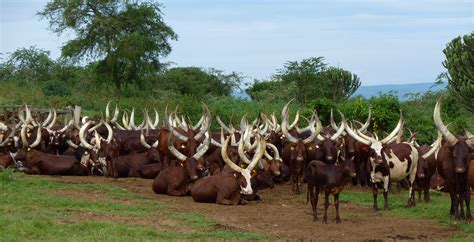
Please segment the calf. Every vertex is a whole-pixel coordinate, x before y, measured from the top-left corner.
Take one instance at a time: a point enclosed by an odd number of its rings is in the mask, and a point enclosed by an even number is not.
[[[307,191],[307,199],[311,201],[313,216],[313,221],[318,221],[317,210],[317,204],[320,191],[323,190],[325,195],[325,210],[323,218],[323,223],[327,224],[327,212],[329,205],[329,194],[333,195],[335,200],[336,216],[336,223],[340,223],[341,221],[339,213],[339,194],[343,189],[346,183],[350,182],[351,178],[355,177],[356,175],[354,167],[353,159],[344,159],[341,155],[340,159],[343,162],[338,162],[335,164],[327,164],[318,160],[311,161],[305,169],[304,176],[308,186]]]
[[[425,203],[429,203],[430,201],[429,191],[431,178],[434,174],[436,170],[436,159],[434,155],[441,143],[442,137],[439,133],[438,139],[431,146],[427,145],[423,145],[418,148],[418,151],[421,156],[418,162],[417,174],[415,181],[415,190],[418,191],[418,202],[421,203],[421,196],[422,190],[424,193],[424,199]]]

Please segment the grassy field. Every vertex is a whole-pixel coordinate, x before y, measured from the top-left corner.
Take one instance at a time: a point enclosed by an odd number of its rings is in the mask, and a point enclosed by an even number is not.
[[[2,231],[0,235],[0,241],[49,240],[47,241],[105,240],[122,241],[184,239],[264,239],[269,237],[264,235],[228,229],[213,222],[196,213],[184,213],[175,211],[155,200],[142,198],[121,188],[102,184],[69,184],[52,181],[36,176],[28,176],[7,171],[0,172],[0,227]]]
[[[454,219],[449,216],[450,200],[449,195],[434,191],[430,191],[430,198],[431,200],[429,204],[422,203],[418,203],[418,196],[416,193],[416,206],[412,208],[406,208],[408,195],[408,191],[404,190],[399,194],[395,194],[391,191],[388,197],[388,201],[390,209],[389,211],[383,211],[383,195],[379,192],[378,201],[378,206],[382,215],[389,216],[395,216],[411,218],[434,220],[446,225],[454,225]],[[373,203],[373,196],[366,191],[354,191],[346,190],[341,193],[341,202],[349,202],[355,204],[372,207]],[[466,239],[470,239],[474,240],[474,224],[467,224],[463,221],[460,223],[455,225],[467,232],[468,232]]]

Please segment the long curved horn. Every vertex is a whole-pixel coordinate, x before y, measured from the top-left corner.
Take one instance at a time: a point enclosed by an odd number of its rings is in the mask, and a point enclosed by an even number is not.
[[[241,119],[240,124],[240,131],[243,132],[244,132],[247,126],[247,122],[246,118],[247,114],[244,114]]]
[[[251,162],[245,154],[244,151],[244,143],[246,142],[240,142],[238,146],[238,153],[240,158],[244,163],[248,164],[252,163]],[[247,136],[248,134],[248,128],[246,128],[246,130],[243,135],[243,136]]]
[[[341,123],[340,127],[337,130],[336,128],[337,132],[329,138],[332,139],[330,140],[334,141],[339,138],[341,134],[343,134],[345,128],[343,124]],[[331,121],[334,122],[334,120]],[[334,125],[337,127],[335,124]],[[332,112],[331,113],[332,115]]]
[[[435,124],[437,128],[442,134],[445,139],[453,146],[458,142],[458,140],[449,130],[444,124],[441,119],[440,109],[441,107],[441,103],[442,97],[440,97],[437,102],[435,106],[433,116]]]
[[[362,127],[358,129],[360,132],[364,132],[370,125],[371,117],[371,109],[369,108],[368,118],[367,118],[366,122]]]
[[[23,146],[23,147],[27,147],[27,143],[26,134],[27,125],[24,125],[21,129],[20,135]]]
[[[79,134],[79,138],[82,146],[87,149],[92,150],[94,148],[91,144],[87,142],[84,136],[85,129],[86,131],[89,125],[90,127],[91,121],[87,121],[80,129]]]
[[[203,107],[205,114],[206,117],[205,124],[201,126],[199,133],[194,136],[195,141],[196,140],[200,140],[203,135],[208,131],[211,125],[211,115],[209,110],[206,104],[203,103]]]
[[[280,155],[278,150],[276,146],[271,143],[266,143],[266,146],[271,148],[273,151],[273,158],[276,160],[281,161]]]
[[[291,135],[288,131],[288,126],[287,122],[288,112],[282,120],[282,131],[285,136],[289,141],[293,143],[297,143],[299,140],[299,139]]]
[[[201,126],[205,119],[205,116],[203,115],[201,115],[201,117],[197,123],[195,123],[197,124],[191,127],[193,128],[191,129],[196,130]]]
[[[210,137],[212,135],[207,136],[203,143],[203,145],[193,156],[194,159],[199,160],[207,151],[209,147],[210,143]]]
[[[140,136],[140,141],[143,146],[147,149],[151,149],[152,146],[147,143],[144,136],[143,132],[144,132],[142,128]]]
[[[220,119],[219,115],[216,115],[216,119],[219,125],[228,133],[232,133],[229,127]]]
[[[99,150],[100,150],[101,146],[101,140],[100,136],[97,131],[94,131],[95,145],[96,149]]]
[[[57,118],[57,114],[55,109],[53,107],[53,117],[51,123],[45,128],[50,129],[54,126],[54,125],[56,122]]]
[[[316,113],[313,113],[314,119],[315,120],[310,124],[311,128],[311,135],[305,139],[303,141],[304,144],[307,144],[313,142],[315,138],[319,135],[322,129],[322,124],[318,117]],[[316,128],[314,128],[314,122],[316,123]]]
[[[290,130],[294,128],[297,124],[299,120],[300,115],[299,114],[299,110],[297,110],[294,121],[293,122],[288,128]]]
[[[225,163],[232,169],[237,172],[241,173],[242,169],[243,168],[241,168],[231,161],[227,154],[227,149],[230,137],[228,137],[224,140],[226,141],[222,144],[221,155]]]
[[[172,134],[174,136],[180,140],[184,142],[187,142],[189,138],[183,135],[173,128],[173,125],[171,123],[170,119],[169,119],[167,114],[165,114],[165,120],[164,118],[165,126]],[[171,115],[173,115],[172,113]]]
[[[423,160],[424,159],[427,159],[429,157],[437,151],[441,145],[442,137],[443,137],[440,131],[438,129],[438,136],[436,140],[432,145],[431,149],[429,151],[422,155]]]
[[[74,124],[74,120],[72,119],[67,123],[69,124],[67,124],[61,129],[58,131],[61,133],[65,132],[66,130]]]
[[[253,157],[251,162],[247,167],[246,169],[249,171],[252,171],[257,164],[261,159],[263,156],[266,149],[266,141],[263,139],[257,134],[256,138],[259,142],[257,146],[257,149]]]
[[[171,136],[169,136],[167,143],[168,148],[171,153],[178,159],[182,161],[184,161],[188,158],[186,156],[181,153],[176,149],[172,143],[171,138]]]
[[[104,126],[105,125],[108,132],[107,138],[106,139],[106,143],[108,144],[112,141],[113,137],[113,130],[111,126],[106,122],[104,122]]]
[[[69,139],[65,142],[68,144],[68,145],[74,149],[77,149],[79,146],[75,144]]]
[[[153,127],[156,127],[153,129],[156,129],[158,127],[159,123],[159,115],[158,111],[154,108],[155,116],[155,120],[153,124]]]
[[[338,130],[339,129],[336,124],[333,117],[333,110],[331,107],[330,116],[330,123],[331,127],[335,130]]]
[[[341,115],[342,123],[341,125],[343,125],[347,133],[355,139],[360,142],[364,144],[369,145],[371,144],[371,141],[363,138],[356,134],[348,125],[345,119],[343,114],[339,111],[340,115]]]
[[[379,142],[384,143],[382,144],[386,143],[391,140],[394,136],[396,136],[399,131],[399,130],[403,125],[403,115],[401,109],[400,112],[400,118],[397,124],[397,125],[393,131],[386,137]]]
[[[105,111],[105,122],[109,122],[110,121],[109,117],[110,118],[109,108],[111,101],[109,101],[106,106]]]
[[[119,115],[119,109],[117,105],[115,107],[114,114],[111,120],[110,119],[110,123],[116,123]]]
[[[42,124],[42,126],[45,126],[43,127],[47,126],[47,125],[51,120],[52,116],[52,112],[51,107],[48,111],[48,115],[47,117]]]
[[[135,110],[133,107],[130,115],[129,125],[131,129],[136,130],[137,128],[137,127],[135,123]]]
[[[129,125],[129,121],[128,112],[126,111],[124,111],[122,115],[122,121],[123,127],[127,130],[131,130],[131,127]]]
[[[37,132],[35,141],[30,145],[29,146],[30,148],[34,148],[38,146],[40,144],[41,140],[41,126],[38,126],[37,128]]]
[[[463,129],[465,133],[465,137],[469,139],[474,138],[474,135],[468,130],[464,127],[463,128]]]

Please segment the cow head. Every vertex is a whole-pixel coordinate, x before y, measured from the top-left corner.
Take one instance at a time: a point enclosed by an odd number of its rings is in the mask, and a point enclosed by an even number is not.
[[[440,112],[441,104],[442,97],[440,97],[435,106],[433,116],[435,124],[437,128],[441,133],[445,141],[443,148],[448,150],[452,154],[451,156],[453,163],[454,169],[456,173],[465,173],[468,168],[468,159],[470,148],[470,144],[465,141],[463,137],[457,137],[449,131],[446,125],[442,121]]]
[[[227,154],[227,149],[230,137],[227,137],[225,140],[221,150],[221,155],[225,163],[232,169],[238,173],[237,178],[241,189],[241,193],[247,195],[252,194],[253,190],[251,186],[251,173],[259,161],[262,157],[265,151],[265,141],[257,133],[257,138],[258,142],[257,149],[251,161],[246,168],[242,168],[231,161]],[[221,137],[223,137],[223,132],[221,129]]]
[[[207,152],[210,144],[210,138],[211,137],[207,136],[203,143],[198,147],[196,151],[193,155],[189,157],[185,155],[176,149],[173,144],[171,138],[171,134],[168,139],[167,144],[169,150],[179,161],[179,165],[185,168],[191,180],[194,181],[198,179],[198,176],[196,170],[198,168],[202,170],[205,169],[204,160],[202,160],[203,155]],[[170,132],[174,132],[173,131],[172,125]],[[203,173],[201,170],[197,172]]]
[[[339,156],[338,162],[342,163],[342,164],[344,168],[344,172],[350,176],[351,178],[355,178],[357,175],[356,173],[354,161],[354,157],[352,156],[349,158],[345,158],[343,155]],[[339,165],[341,165],[340,163]]]
[[[386,137],[380,141],[376,134],[375,137],[371,137],[364,134],[359,130],[354,131],[346,122],[343,114],[341,112],[340,114],[342,118],[342,124],[345,128],[346,132],[355,139],[360,142],[368,146],[369,146],[369,159],[374,166],[383,163],[384,161],[382,153],[385,145],[394,139],[403,125],[403,117],[400,111],[400,118],[398,123],[394,130]]]
[[[288,152],[290,153],[291,160],[300,163],[304,162],[306,159],[306,145],[314,141],[319,134],[322,129],[322,126],[320,121],[316,114],[317,113],[313,113],[312,118],[307,128],[310,131],[311,135],[304,139],[299,138],[294,136],[288,131],[291,126],[288,126],[288,106],[291,101],[284,106],[282,113],[282,126],[281,124],[283,135],[285,136],[286,140],[283,145],[283,149],[285,153]],[[316,123],[316,127],[314,126]]]
[[[272,151],[273,156],[271,155],[270,155],[266,150],[264,154],[267,159],[264,163],[264,170],[270,172],[273,177],[278,176],[282,173],[281,172],[283,162],[281,158],[280,157],[279,152],[276,146],[270,143],[266,143],[268,149],[269,147],[273,152]]]

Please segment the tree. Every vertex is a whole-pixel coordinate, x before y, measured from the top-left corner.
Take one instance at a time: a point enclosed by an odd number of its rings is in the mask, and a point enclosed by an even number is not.
[[[14,78],[18,80],[29,82],[43,82],[49,80],[51,77],[51,72],[55,65],[55,63],[49,56],[50,52],[32,46],[28,48],[21,48],[14,51],[8,58],[6,62],[2,65],[2,69],[4,69],[1,74],[0,78],[4,80],[10,78]]]
[[[474,32],[471,33],[462,37],[458,36],[451,41],[443,51],[447,59],[443,63],[444,67],[447,68],[448,74],[448,89],[463,102],[468,110],[474,113]]]
[[[321,74],[324,81],[327,82],[327,91],[328,89],[327,97],[335,101],[342,101],[347,99],[360,87],[361,83],[357,75],[353,74],[346,70],[339,68],[335,67],[331,67],[321,73]]]
[[[58,34],[62,34],[67,31],[73,31],[77,37],[63,44],[61,49],[63,57],[69,58],[79,61],[86,59],[98,61],[96,71],[104,81],[111,81],[114,85],[116,99],[120,98],[122,83],[132,83],[141,84],[144,79],[156,73],[163,67],[160,58],[168,55],[171,51],[170,40],[177,40],[177,36],[172,29],[164,23],[160,9],[161,5],[153,2],[135,1],[91,0],[86,1],[80,0],[51,0],[42,11],[38,13],[41,17],[48,19],[52,31]]]
[[[221,71],[213,69],[206,71],[197,67],[179,67],[175,68],[172,68],[165,72],[162,79],[162,86],[164,89],[171,90],[178,93],[198,97],[202,97],[206,95],[219,96],[230,96],[233,89],[238,87],[242,78],[238,73],[225,74]]]
[[[314,98],[324,95],[324,85],[322,85],[324,81],[321,77],[320,73],[326,68],[326,64],[323,62],[324,58],[322,57],[313,57],[304,59],[300,62],[296,61],[290,61],[286,63],[282,69],[278,71],[277,78],[280,78],[284,85],[285,84],[294,83],[297,88],[297,93],[296,95],[297,101],[303,104],[307,104],[308,100]]]

